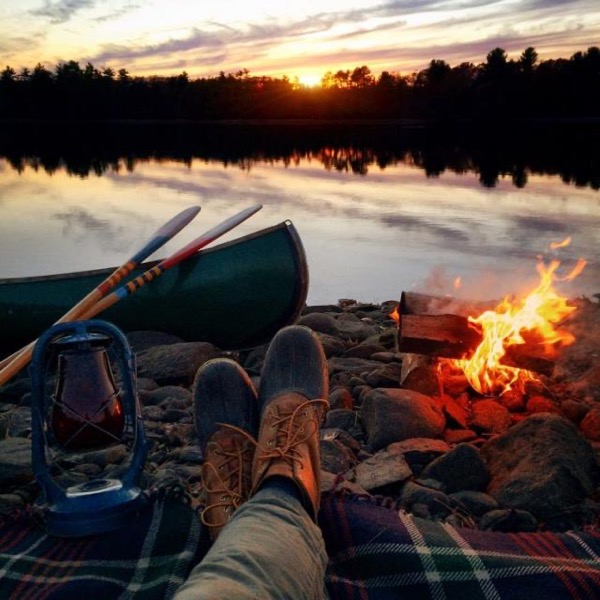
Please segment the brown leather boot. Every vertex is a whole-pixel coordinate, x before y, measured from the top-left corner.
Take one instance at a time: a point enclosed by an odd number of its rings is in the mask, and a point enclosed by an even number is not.
[[[234,512],[250,495],[252,466],[257,428],[257,395],[250,379],[238,364],[228,359],[215,359],[204,364],[198,371],[194,384],[194,413],[196,429],[200,444],[204,449],[204,462],[202,466],[202,479],[205,507],[200,516],[202,522],[208,527],[213,541],[217,538],[221,530],[230,520]]]
[[[266,356],[260,381],[259,402],[261,409],[261,422],[252,470],[252,493],[254,494],[269,477],[280,476],[289,478],[296,484],[312,517],[316,520],[320,502],[320,470],[319,431],[321,422],[328,407],[328,376],[326,359],[321,345],[316,335],[306,327],[290,326],[280,331],[271,342]]]
[[[205,461],[202,466],[202,483],[205,494],[205,506],[200,516],[202,523],[208,527],[213,541],[217,538],[222,529],[229,521],[237,508],[248,499],[251,488],[252,474],[252,463],[254,452],[254,444],[252,440],[235,430],[231,430],[224,426],[218,429],[211,437],[206,447],[205,454]]]

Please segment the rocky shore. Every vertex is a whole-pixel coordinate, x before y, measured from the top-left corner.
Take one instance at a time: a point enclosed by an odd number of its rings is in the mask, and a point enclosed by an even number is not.
[[[459,374],[442,374],[433,360],[397,352],[397,326],[389,315],[397,302],[376,305],[344,300],[335,305],[307,307],[298,321],[319,334],[328,360],[330,379],[330,409],[321,428],[321,459],[323,490],[384,496],[412,514],[468,527],[499,531],[569,530],[597,525],[600,513],[600,303],[584,298],[573,301],[579,309],[569,317],[564,327],[576,336],[576,342],[562,351],[553,375],[531,383],[524,392],[486,398],[477,395]],[[197,445],[193,422],[193,378],[200,364],[211,358],[224,355],[237,360],[258,383],[267,345],[235,353],[225,352],[206,342],[185,342],[170,335],[152,332],[137,332],[127,335],[137,356],[139,393],[149,447],[143,482],[148,489],[178,489],[196,504],[201,503],[200,480],[202,450]],[[0,389],[0,514],[6,514],[29,505],[39,492],[31,470],[30,380],[24,375]],[[68,467],[83,478],[118,470],[127,453],[118,446],[77,459]]]

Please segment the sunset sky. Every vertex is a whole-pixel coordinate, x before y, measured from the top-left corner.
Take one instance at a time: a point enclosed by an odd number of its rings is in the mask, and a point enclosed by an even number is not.
[[[23,67],[33,68],[39,61],[52,70],[60,61],[77,60],[82,66],[89,61],[97,67],[125,68],[133,75],[175,75],[185,71],[192,77],[210,77],[247,68],[254,75],[299,77],[302,83],[317,83],[325,72],[367,65],[376,76],[384,70],[405,75],[426,67],[431,58],[443,59],[453,66],[465,61],[483,62],[488,51],[498,46],[505,49],[511,58],[517,58],[527,46],[535,47],[541,59],[571,57],[573,53],[600,44],[600,0],[305,0],[289,3],[262,0],[0,0],[0,68],[9,65],[18,71]]]

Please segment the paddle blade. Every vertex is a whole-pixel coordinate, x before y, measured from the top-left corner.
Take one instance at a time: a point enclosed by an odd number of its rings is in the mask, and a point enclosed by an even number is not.
[[[248,208],[240,212],[219,224],[214,227],[194,240],[174,254],[163,261],[158,266],[162,269],[167,269],[175,265],[189,257],[205,246],[226,233],[240,224],[262,209],[262,205],[258,204]]]
[[[201,210],[201,206],[193,206],[183,211],[176,215],[166,223],[159,228],[145,246],[136,253],[129,261],[137,265],[148,257],[173,237],[186,226],[190,223]]]

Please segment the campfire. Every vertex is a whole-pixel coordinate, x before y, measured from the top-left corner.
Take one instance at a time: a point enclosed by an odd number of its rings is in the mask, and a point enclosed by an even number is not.
[[[574,336],[561,328],[561,323],[576,310],[554,287],[555,282],[572,280],[580,274],[586,263],[582,258],[569,273],[559,276],[560,261],[554,259],[547,264],[540,258],[537,265],[539,283],[536,288],[520,296],[505,297],[501,302],[469,302],[446,296],[442,297],[403,291],[395,317],[398,323],[398,345],[400,352],[435,358],[441,385],[460,374],[464,377],[474,392],[482,396],[501,396],[512,390],[523,393],[528,382],[536,382],[541,374],[551,376],[561,349],[574,342]],[[569,243],[568,239],[551,245],[553,250]]]

